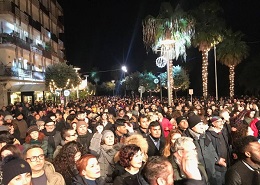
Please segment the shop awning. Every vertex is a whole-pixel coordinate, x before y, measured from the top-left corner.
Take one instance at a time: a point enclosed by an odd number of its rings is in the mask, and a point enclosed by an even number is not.
[[[10,90],[13,92],[20,92],[35,91],[47,91],[47,87],[46,89],[45,84],[25,84],[23,85],[16,85],[12,86]]]

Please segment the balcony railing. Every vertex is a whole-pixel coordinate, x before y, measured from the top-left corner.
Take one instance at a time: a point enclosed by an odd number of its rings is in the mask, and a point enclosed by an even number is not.
[[[0,76],[1,77],[14,77],[29,78],[33,80],[40,80],[44,81],[45,77],[45,73],[43,72],[34,71],[20,68],[10,67],[2,67],[1,65]]]

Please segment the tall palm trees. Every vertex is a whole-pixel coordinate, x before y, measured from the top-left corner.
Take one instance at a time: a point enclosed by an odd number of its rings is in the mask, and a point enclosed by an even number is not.
[[[163,2],[161,5],[159,14],[156,18],[150,15],[147,16],[143,21],[143,41],[147,51],[151,48],[156,53],[160,50],[160,55],[168,61],[161,61],[167,64],[167,70],[168,76],[167,80],[168,86],[168,104],[171,105],[172,94],[173,84],[174,86],[172,71],[172,59],[178,59],[179,56],[183,56],[184,60],[186,60],[186,47],[189,47],[191,44],[191,38],[194,32],[194,23],[193,19],[180,9],[176,9],[173,13],[172,5],[168,2]]]
[[[192,40],[192,44],[199,49],[202,53],[202,76],[203,96],[205,98],[207,98],[208,94],[208,53],[211,48],[215,45],[222,41],[222,33],[225,28],[225,24],[223,19],[220,17],[222,10],[218,3],[214,2],[206,2],[202,3],[199,7],[192,11],[191,12],[192,16],[196,19],[195,31],[196,30],[195,34]]]
[[[235,67],[244,59],[248,57],[249,52],[249,48],[245,41],[242,41],[243,34],[239,31],[234,33],[230,30],[228,30],[225,35],[223,40],[224,41],[219,44],[217,52],[217,59],[223,64],[229,67],[229,69],[230,95],[231,99],[234,95],[234,87],[235,71]]]

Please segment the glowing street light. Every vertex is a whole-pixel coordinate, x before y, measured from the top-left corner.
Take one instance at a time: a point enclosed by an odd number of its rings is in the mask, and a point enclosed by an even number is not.
[[[127,67],[126,66],[122,66],[122,68],[121,68],[123,72],[124,76],[124,81],[125,79],[125,74],[127,71]],[[126,97],[126,81],[125,84],[125,92],[124,96]]]

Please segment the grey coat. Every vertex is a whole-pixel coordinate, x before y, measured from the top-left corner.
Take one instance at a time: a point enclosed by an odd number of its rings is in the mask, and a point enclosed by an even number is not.
[[[106,144],[101,145],[102,134],[96,133],[95,133],[92,138],[90,143],[90,147],[89,148],[91,153],[97,157],[100,165],[101,178],[105,180],[106,183],[112,183],[112,176],[111,176],[115,168],[115,163],[114,158],[115,154],[119,151],[120,147],[119,145],[110,146],[104,145]]]

